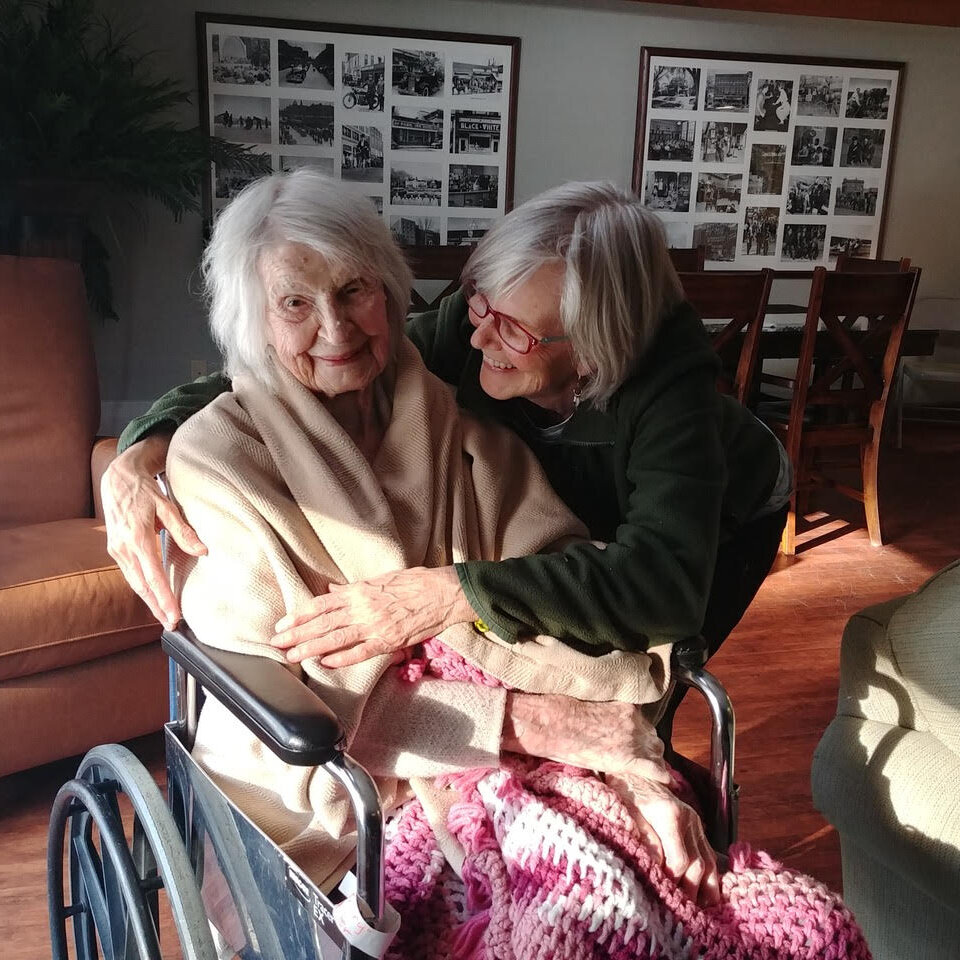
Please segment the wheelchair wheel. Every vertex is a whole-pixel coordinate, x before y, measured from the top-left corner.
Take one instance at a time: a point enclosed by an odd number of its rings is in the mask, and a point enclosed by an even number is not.
[[[77,960],[117,960],[162,960],[159,939],[160,893],[162,889],[180,941],[183,960],[218,960],[206,916],[183,841],[161,793],[149,773],[129,750],[119,745],[104,745],[87,752],[74,779],[63,785],[55,799],[49,827],[47,865],[50,926],[54,960],[68,960],[66,918],[72,918]],[[64,899],[64,844],[69,836],[69,905]]]

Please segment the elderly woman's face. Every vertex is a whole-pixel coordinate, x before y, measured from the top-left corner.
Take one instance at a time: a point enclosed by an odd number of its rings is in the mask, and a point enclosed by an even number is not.
[[[471,307],[470,318],[476,328],[471,337],[471,345],[483,354],[479,383],[486,393],[496,399],[524,397],[545,408],[564,413],[571,400],[577,375],[573,354],[568,342],[538,344],[524,355],[513,350],[500,338],[490,317],[483,319]],[[543,266],[518,288],[507,296],[489,298],[490,308],[517,320],[523,328],[536,338],[564,335],[559,313],[564,271],[563,265]]]
[[[265,250],[260,256],[258,267],[265,294],[269,341],[275,348],[281,363],[312,391],[330,397],[365,388],[382,372],[389,356],[390,334],[385,292],[379,280],[333,264],[312,248],[298,243],[286,243]]]

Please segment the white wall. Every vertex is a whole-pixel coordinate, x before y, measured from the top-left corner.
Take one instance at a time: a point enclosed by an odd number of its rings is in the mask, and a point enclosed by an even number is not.
[[[940,300],[924,313],[930,327],[949,314],[947,324],[960,329],[960,273],[956,268],[960,237],[960,132],[954,92],[960,88],[960,32],[956,29],[697,10],[628,2],[479,2],[475,0],[352,0],[351,4],[319,0],[218,0],[218,12],[439,30],[516,35],[521,38],[515,189],[516,202],[563,180],[609,178],[628,186],[631,176],[640,47],[644,45],[906,61],[884,247],[887,256],[908,255],[924,269],[921,296]],[[176,225],[161,208],[150,208],[145,219],[120,208],[113,216],[117,235],[112,264],[121,321],[97,326],[97,348],[105,410],[110,417],[126,416],[134,404],[190,377],[191,361],[200,358],[215,368],[218,357],[206,333],[203,309],[191,291],[201,244],[199,217],[191,217]],[[138,43],[159,53],[152,60],[157,70],[196,89],[195,5],[184,0],[130,0],[121,7],[121,22],[141,26]],[[794,281],[780,286],[774,299],[794,301],[803,292]],[[183,113],[184,121],[197,122],[195,105]]]

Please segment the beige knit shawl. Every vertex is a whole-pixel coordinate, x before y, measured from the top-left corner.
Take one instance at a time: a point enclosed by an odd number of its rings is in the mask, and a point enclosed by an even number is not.
[[[511,431],[479,421],[457,408],[451,388],[428,372],[414,347],[404,338],[398,352],[391,419],[376,456],[369,463],[321,402],[269,355],[279,386],[273,391],[248,375],[234,377],[232,393],[224,393],[176,432],[166,464],[173,492],[209,552],[200,560],[174,552],[172,568],[186,620],[206,644],[283,661],[281,654],[267,645],[278,619],[309,598],[327,591],[329,582],[350,582],[417,565],[436,567],[467,560],[495,560],[553,549],[586,532],[549,486],[535,457]],[[410,794],[410,779],[432,811],[438,798],[426,796],[429,780],[443,773],[497,764],[505,698],[504,689],[426,678],[414,684],[400,680],[387,655],[332,671],[310,659],[296,669],[340,717],[347,732],[348,751],[375,776],[387,811]],[[350,852],[353,821],[344,795],[322,768],[297,768],[283,763],[218,704],[209,699],[201,714],[194,755],[233,800],[320,883]],[[660,699],[666,686],[669,647],[658,647],[653,654],[617,652],[593,659],[545,636],[512,646],[463,623],[442,632],[443,642],[511,687],[528,692],[563,693],[582,699],[652,703]]]

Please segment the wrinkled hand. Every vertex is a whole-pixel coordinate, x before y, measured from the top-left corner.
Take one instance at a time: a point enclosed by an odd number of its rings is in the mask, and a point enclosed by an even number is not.
[[[676,880],[682,891],[691,899],[703,906],[718,904],[720,897],[720,882],[716,856],[706,837],[701,819],[695,811],[676,797],[665,785],[634,776],[620,776],[613,774],[606,777],[607,783],[614,787],[625,803],[639,829],[662,862],[667,873]]]
[[[429,638],[455,623],[472,621],[478,618],[464,595],[454,567],[434,568],[417,567],[350,584],[331,584],[329,593],[314,598],[278,621],[272,646],[287,650],[286,657],[291,663],[320,656],[322,665],[328,667],[348,666],[384,653],[395,653]]]
[[[628,703],[583,701],[567,696],[510,692],[507,697],[505,721],[501,743],[504,749],[604,772],[635,776],[668,784],[671,778],[663,758],[664,747],[655,730],[638,707]]]
[[[133,445],[111,463],[102,477],[101,492],[107,535],[107,548],[129,584],[148,606],[154,616],[169,629],[173,629],[181,616],[179,605],[164,574],[156,533],[161,527],[165,528],[184,552],[194,556],[201,556],[207,551],[176,505],[164,496],[156,482],[155,475],[163,470],[170,437],[166,435],[154,435]]]
[[[528,754],[603,772],[608,783],[619,793],[645,839],[686,895],[706,906],[719,900],[719,876],[716,858],[706,838],[699,816],[668,789],[672,778],[663,757],[663,743],[638,706],[616,702],[591,703],[564,696],[508,692],[501,745],[504,750]]]

